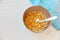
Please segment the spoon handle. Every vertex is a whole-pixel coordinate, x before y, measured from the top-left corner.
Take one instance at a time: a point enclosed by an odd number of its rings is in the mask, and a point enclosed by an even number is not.
[[[57,16],[54,16],[47,19],[39,21],[41,20],[38,20],[36,21],[41,22],[53,20],[57,19]]]

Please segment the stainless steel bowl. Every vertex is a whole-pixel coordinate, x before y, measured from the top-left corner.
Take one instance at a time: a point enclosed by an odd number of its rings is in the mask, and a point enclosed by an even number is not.
[[[29,11],[38,10],[43,12],[44,14],[44,16],[45,14],[47,18],[51,17],[51,16],[47,9],[46,9],[41,6],[34,6],[30,7],[26,10],[25,11],[23,17],[23,21],[26,27],[28,26],[25,24],[25,19],[24,21],[25,18],[25,14],[26,16]],[[51,21],[48,21],[47,23],[47,27],[43,29],[44,30],[48,28],[51,23]],[[43,30],[41,30],[41,31],[42,31]]]

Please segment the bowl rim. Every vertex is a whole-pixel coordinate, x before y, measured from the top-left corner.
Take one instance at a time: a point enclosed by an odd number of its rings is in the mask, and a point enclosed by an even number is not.
[[[32,31],[28,28],[27,27],[24,21],[24,15],[26,15],[26,12],[30,9],[35,7],[39,8],[37,7],[42,7],[43,9],[47,11],[51,18],[51,15],[49,11],[45,8],[41,6],[32,6],[28,8],[27,8],[24,13],[23,16],[23,22],[26,27],[26,28],[30,30],[30,31]],[[38,31],[39,32],[41,32],[46,30],[52,23],[52,21],[48,21],[50,22],[48,26],[47,27],[47,28],[42,29],[44,30]],[[33,31],[32,32],[38,33],[34,31]]]

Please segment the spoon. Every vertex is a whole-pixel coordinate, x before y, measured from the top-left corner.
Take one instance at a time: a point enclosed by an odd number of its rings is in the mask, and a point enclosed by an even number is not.
[[[43,20],[39,20],[37,17],[36,22],[42,22],[54,20],[58,18],[57,16],[54,16]]]

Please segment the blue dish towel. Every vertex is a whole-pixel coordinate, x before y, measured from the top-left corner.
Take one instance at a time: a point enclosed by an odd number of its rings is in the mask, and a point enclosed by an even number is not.
[[[48,10],[50,12],[51,16],[58,16],[58,19],[54,20],[52,23],[53,26],[58,30],[60,30],[60,11],[59,4],[60,6],[59,2],[60,4],[59,0],[29,0],[32,4],[34,6],[42,6]]]

